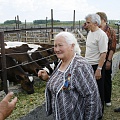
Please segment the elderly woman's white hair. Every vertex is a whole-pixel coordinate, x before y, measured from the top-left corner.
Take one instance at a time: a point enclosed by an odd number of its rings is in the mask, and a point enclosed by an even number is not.
[[[85,19],[90,18],[92,19],[90,20],[94,23],[97,23],[98,25],[98,27],[101,23],[101,19],[99,15],[97,14],[88,14],[85,18]]]
[[[81,50],[78,43],[76,38],[72,33],[64,31],[63,31],[59,33],[55,36],[55,41],[57,37],[61,37],[65,38],[65,41],[69,44],[74,44],[75,45],[74,48],[74,52],[80,55],[81,55]]]

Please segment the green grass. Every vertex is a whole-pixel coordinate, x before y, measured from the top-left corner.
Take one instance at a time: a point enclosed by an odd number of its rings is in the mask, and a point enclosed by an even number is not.
[[[118,107],[120,107],[120,70],[119,70],[114,77],[112,81],[113,82],[112,85],[112,106],[108,107],[105,106],[104,117],[104,119],[102,120],[120,120],[120,112],[118,113],[114,112],[114,109]]]
[[[35,93],[33,94],[28,95],[28,94],[23,91],[17,94],[14,95],[18,97],[18,102],[17,102],[15,110],[13,112],[6,120],[16,120],[23,116],[24,116],[37,107],[41,105],[42,105],[45,100],[44,94],[45,92],[45,88],[46,82],[44,82],[40,80],[38,83],[38,80],[36,84],[35,82],[34,89],[35,89]]]
[[[43,104],[43,103],[45,99],[44,95],[46,82],[41,81],[37,81],[34,86],[35,90],[35,93],[30,95],[27,94],[23,91],[20,93],[14,95],[18,97],[18,101],[15,109],[13,112],[6,120],[17,120],[21,117],[24,116],[37,107]],[[114,110],[115,108],[120,107],[120,69],[116,74],[113,79],[112,92],[112,106],[108,107],[105,106],[104,115],[104,116],[103,120],[120,120],[120,113],[115,113]]]

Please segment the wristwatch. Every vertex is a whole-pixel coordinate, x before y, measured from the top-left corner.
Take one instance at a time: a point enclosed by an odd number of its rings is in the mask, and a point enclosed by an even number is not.
[[[102,70],[102,67],[99,67],[98,65],[97,69]]]

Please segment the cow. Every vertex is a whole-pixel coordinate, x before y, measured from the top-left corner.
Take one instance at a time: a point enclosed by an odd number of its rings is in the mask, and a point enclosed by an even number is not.
[[[40,47],[36,50],[39,51],[40,51],[42,55],[42,56],[47,57],[45,56],[50,56],[50,57],[53,61],[57,61],[58,60],[57,57],[54,52],[54,45],[46,44],[40,44],[36,43],[41,46],[43,47]]]
[[[48,57],[49,55],[49,59],[50,58],[52,62],[58,61],[58,59],[54,52],[53,48],[47,48],[41,47],[43,48],[39,48],[35,51],[39,51],[42,56],[44,57]]]
[[[42,47],[38,47],[36,51],[39,51],[42,56],[44,57],[48,57],[48,55],[51,60],[53,64],[54,61],[54,66],[58,66],[57,65],[59,61],[57,57],[54,52],[54,45],[41,43],[36,43],[36,45],[40,45]]]
[[[34,89],[33,85],[34,81],[32,76],[30,76],[27,74],[26,73],[16,62],[16,61],[7,55],[6,54],[6,59],[7,63],[6,61],[7,73],[7,80],[8,78],[9,82],[13,82],[17,84],[21,84],[21,88],[29,94],[30,94],[34,93]],[[2,67],[1,55],[0,57],[0,72],[1,80],[3,80],[2,75],[2,69],[1,71]]]
[[[32,52],[31,56],[33,60],[35,60],[37,63],[39,65],[48,72],[49,76],[51,73],[52,75],[53,69],[50,65],[49,61],[40,54],[40,52],[36,51],[34,52]]]
[[[33,49],[29,47],[28,44],[23,43],[23,44],[19,46],[14,47],[10,48],[17,51],[28,52],[26,51]]]
[[[41,69],[43,68],[40,66],[34,61],[33,60],[29,55],[29,54],[25,52],[26,53],[21,53],[21,51],[17,51],[12,49],[13,48],[7,48],[9,49],[5,49],[5,54],[9,55],[11,57],[17,61],[19,65],[20,63],[21,65],[21,66],[25,72],[29,72],[27,73],[32,74],[35,76],[37,76],[37,74],[40,68]]]
[[[28,44],[30,48],[34,48],[30,51],[27,52],[31,53],[31,57],[35,60],[37,60],[37,63],[50,74],[53,72],[54,68],[54,62],[53,64],[54,61],[53,60],[56,60],[57,57],[54,55],[52,54],[54,54],[53,49],[54,48],[50,49],[47,49],[42,47],[42,46],[35,44]],[[49,57],[50,58],[52,59],[52,62],[49,61]],[[50,56],[51,55],[53,56]]]
[[[37,43],[35,44],[28,44],[30,48],[34,48],[30,51],[35,51],[33,52],[37,51],[44,57],[50,61],[52,62],[49,62],[50,65],[52,69],[56,69],[55,68],[57,65],[59,61],[57,57],[54,52],[54,45],[46,44]]]
[[[23,42],[6,42],[6,44],[5,48],[8,49],[9,47],[9,51],[10,53],[10,49],[17,51],[19,50],[21,52],[25,52],[29,54],[33,60],[34,60],[40,65],[38,66],[46,67],[51,75],[52,72],[54,67],[52,66],[54,65],[51,66],[52,63],[49,62],[49,58],[53,59],[52,60],[52,62],[56,60],[57,57],[54,55],[53,48],[45,50],[47,49],[42,47],[42,46],[35,44],[30,44]],[[19,56],[14,56],[17,57]],[[19,57],[20,59],[20,56]],[[43,58],[44,57],[46,58]]]
[[[42,44],[36,43],[38,44],[29,44],[25,42],[20,42],[14,41],[16,42],[5,42],[6,46],[5,47],[7,50],[8,48],[11,49],[23,52],[29,52],[27,53],[31,54],[31,52],[40,51],[40,54],[44,57],[48,57],[49,56],[54,61],[58,60],[57,59],[56,55],[54,55],[52,54],[55,54],[54,51],[53,47],[55,46],[48,44]],[[51,55],[53,56],[51,56],[49,55]]]

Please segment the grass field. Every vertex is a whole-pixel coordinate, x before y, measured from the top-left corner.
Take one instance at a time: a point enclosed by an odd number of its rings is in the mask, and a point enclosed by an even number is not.
[[[45,85],[46,83],[42,81],[40,81],[36,84],[35,85],[35,93],[30,95],[26,94],[23,90],[21,93],[15,95],[18,97],[18,101],[16,107],[16,108],[10,116],[5,120],[17,120],[22,116],[26,115],[27,114],[38,106],[42,104],[44,101],[45,100],[44,95]],[[113,108],[120,107],[120,69],[116,74],[113,79],[113,85],[112,89],[113,87],[112,94],[112,106],[108,107],[105,106],[104,116],[103,120],[120,120],[120,111],[119,113],[115,113]]]
[[[113,81],[112,88],[112,106],[108,107],[105,106],[104,116],[103,120],[120,120],[120,112],[118,113],[114,112],[114,109],[118,107],[120,107],[120,70],[119,70],[114,77],[112,83]]]

